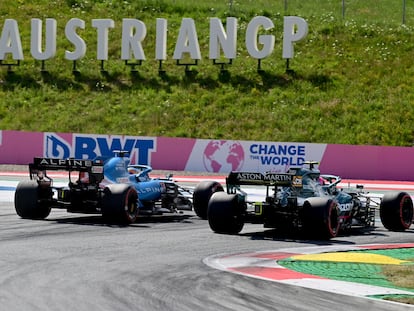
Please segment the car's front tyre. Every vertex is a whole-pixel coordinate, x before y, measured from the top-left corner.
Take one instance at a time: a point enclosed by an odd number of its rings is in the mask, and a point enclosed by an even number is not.
[[[391,192],[384,195],[381,201],[380,208],[380,218],[382,223],[385,228],[391,231],[403,231],[409,228],[413,222],[414,213],[413,206],[413,202],[410,195],[405,192]]]
[[[102,201],[102,215],[107,222],[114,223],[125,224],[127,225],[135,222],[137,218],[138,214],[138,196],[137,192],[133,186],[126,184],[109,184],[104,190]]]
[[[194,190],[193,195],[193,205],[194,211],[196,215],[203,219],[207,219],[207,212],[209,201],[212,195],[216,192],[223,192],[224,190],[223,186],[219,182],[213,181],[203,181],[198,184]]]

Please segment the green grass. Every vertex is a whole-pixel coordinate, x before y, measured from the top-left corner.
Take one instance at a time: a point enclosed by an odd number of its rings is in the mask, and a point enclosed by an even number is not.
[[[0,68],[0,130],[46,131],[219,139],[412,146],[414,139],[414,107],[413,103],[414,68],[413,64],[414,44],[414,3],[407,1],[405,21],[402,25],[402,1],[384,0],[346,0],[344,17],[341,0],[296,0],[280,1],[260,0],[222,1],[150,0],[138,1],[58,0],[52,1],[36,0],[29,4],[22,0],[0,2],[0,28],[7,17],[18,21],[25,59],[10,73],[6,67]],[[228,15],[238,18],[238,56],[225,74],[208,59],[209,17],[219,17],[223,22]],[[40,73],[41,64],[30,57],[30,18],[55,18],[58,23],[57,56],[45,64],[47,73]],[[269,32],[276,36],[274,53],[261,63],[262,72],[257,71],[257,61],[249,56],[244,45],[244,36],[247,23],[256,15],[268,16],[274,22],[275,28]],[[121,23],[123,18],[138,18],[147,25],[147,37],[143,45],[147,58],[134,74],[120,59]],[[192,66],[193,74],[186,75],[183,67],[175,64],[172,55],[182,17],[190,17],[195,20],[203,60],[196,66]],[[309,23],[309,33],[305,40],[295,45],[295,58],[289,62],[292,72],[286,73],[286,62],[281,58],[283,15],[301,16]],[[74,16],[86,21],[86,28],[80,32],[88,47],[85,58],[77,63],[80,74],[72,74],[72,63],[64,59],[64,50],[73,48],[64,36],[65,23]],[[115,28],[109,32],[109,60],[105,65],[106,73],[100,73],[100,62],[96,60],[96,31],[91,25],[91,20],[96,18],[112,18],[115,22]],[[154,53],[155,20],[160,17],[168,19],[168,60],[162,65],[167,74],[159,75]]]
[[[399,249],[362,250],[357,253],[366,254],[374,254],[384,256],[396,259],[403,260],[404,264],[378,264],[359,262],[316,261],[296,260],[293,258],[288,258],[278,261],[278,264],[290,269],[307,274],[315,275],[334,280],[344,281],[388,288],[392,288],[410,292],[413,292],[413,295],[407,294],[395,294],[373,295],[372,297],[394,301],[414,305],[414,260],[412,257],[413,248],[401,248]]]

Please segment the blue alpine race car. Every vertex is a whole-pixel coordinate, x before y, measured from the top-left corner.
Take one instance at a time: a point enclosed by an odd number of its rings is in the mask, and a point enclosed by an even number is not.
[[[149,173],[153,168],[143,165],[130,165],[129,159],[125,156],[125,152],[120,151],[110,158],[99,158],[92,160],[76,159],[34,158],[34,162],[29,164],[29,172],[30,180],[20,181],[16,188],[14,201],[16,213],[22,218],[31,219],[44,219],[49,215],[52,208],[66,209],[68,212],[90,214],[100,214],[109,222],[128,224],[135,222],[138,214],[149,215],[159,215],[167,212],[174,213],[180,210],[192,210],[192,194],[190,190],[176,184],[170,175],[165,178],[150,178]],[[54,184],[53,180],[48,174],[49,170],[56,171],[68,171],[68,184],[63,186]]]
[[[104,160],[104,179],[101,184],[113,184],[124,183],[133,185],[138,194],[138,205],[140,214],[152,215],[175,212],[178,210],[192,210],[192,190],[179,185],[172,180],[173,175],[168,175],[164,178],[151,178],[148,174],[152,171],[152,167],[145,165],[131,165],[129,158],[125,157],[126,152],[120,151],[116,151],[114,157]]]

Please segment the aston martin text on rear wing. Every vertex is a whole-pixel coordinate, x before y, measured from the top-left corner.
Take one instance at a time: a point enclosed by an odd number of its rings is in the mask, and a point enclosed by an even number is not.
[[[295,174],[283,173],[270,173],[272,172],[267,173],[249,172],[231,172],[226,180],[227,184],[236,185],[268,185],[289,186],[293,184]]]

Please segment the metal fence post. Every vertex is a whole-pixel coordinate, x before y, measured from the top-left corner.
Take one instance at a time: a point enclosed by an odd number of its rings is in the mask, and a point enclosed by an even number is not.
[[[403,0],[403,4],[402,13],[403,17],[402,15],[402,23],[404,26],[405,22],[406,6],[406,0]]]

